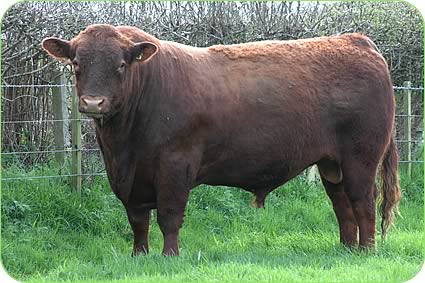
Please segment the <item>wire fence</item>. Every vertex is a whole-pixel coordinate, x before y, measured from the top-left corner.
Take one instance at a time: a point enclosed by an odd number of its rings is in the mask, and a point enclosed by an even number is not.
[[[95,133],[94,124],[92,119],[82,118],[72,118],[56,119],[50,115],[43,115],[42,118],[35,120],[7,120],[1,121],[2,131],[2,182],[13,182],[25,180],[35,180],[74,177],[82,177],[87,178],[106,175],[103,161],[101,157],[100,152],[94,137]],[[399,163],[413,165],[423,165],[423,114],[423,87],[399,86],[394,86],[398,109],[396,116],[396,141],[402,157]],[[3,141],[3,137],[6,131],[15,131],[15,133],[7,132],[11,135],[15,134],[18,139],[23,137],[17,131],[18,127],[27,124],[40,124],[45,123],[49,126],[43,129],[49,132],[53,131],[53,127],[58,123],[65,123],[65,126],[69,128],[71,123],[76,122],[84,123],[82,135],[82,139],[85,140],[80,148],[73,148],[68,145],[58,149],[56,145],[52,142],[45,144],[8,144]],[[74,174],[69,171],[70,163],[66,162],[58,166],[58,164],[52,165],[56,169],[45,174],[37,175],[26,174],[22,175],[16,174],[23,171],[14,172],[14,170],[10,170],[11,166],[21,162],[31,166],[43,164],[49,164],[54,157],[51,155],[60,154],[69,154],[75,152],[80,152],[87,155],[82,158],[83,162],[83,170],[79,174]],[[74,84],[10,85],[6,84],[2,86],[2,95],[6,89],[43,88],[48,92],[52,93],[52,89],[57,88],[64,88],[68,90],[74,88]],[[411,105],[406,108],[400,105],[406,106],[406,100],[404,95],[417,94],[416,105],[419,105],[419,109],[411,111]],[[12,99],[2,96],[2,104],[13,103],[23,96],[18,95]],[[74,93],[71,91],[67,91],[68,98]],[[411,128],[409,132],[405,129],[406,124]],[[39,99],[39,96],[29,96],[33,99]],[[407,102],[412,104],[410,97]],[[87,140],[87,136],[92,137]],[[410,152],[406,153],[406,148]],[[66,161],[69,157],[65,157]]]

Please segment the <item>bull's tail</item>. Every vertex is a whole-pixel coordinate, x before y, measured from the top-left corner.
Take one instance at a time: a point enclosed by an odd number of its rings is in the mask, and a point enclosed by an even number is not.
[[[382,234],[382,239],[385,240],[386,234],[388,229],[392,222],[393,218],[393,209],[398,210],[398,205],[400,198],[401,194],[400,189],[398,171],[398,160],[399,158],[397,148],[394,142],[394,138],[392,137],[385,154],[382,162],[381,173],[381,204],[380,208],[382,220],[381,224]]]

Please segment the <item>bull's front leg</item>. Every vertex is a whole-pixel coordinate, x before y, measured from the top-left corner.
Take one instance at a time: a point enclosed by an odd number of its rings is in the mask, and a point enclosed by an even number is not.
[[[179,255],[179,250],[178,239],[179,231],[183,224],[184,212],[187,200],[187,196],[185,201],[182,197],[179,201],[174,201],[170,203],[166,204],[158,205],[157,216],[157,220],[164,239],[164,242],[162,254],[166,256],[175,256]]]
[[[183,223],[184,214],[192,182],[192,177],[190,166],[173,163],[166,164],[162,163],[157,185],[158,185],[157,194],[157,220],[164,239],[164,244],[162,254],[166,256],[175,256],[179,255],[178,235]]]
[[[128,219],[133,231],[134,237],[132,256],[136,256],[140,254],[145,255],[149,253],[149,245],[148,241],[149,235],[149,228],[151,213],[151,209],[147,208],[133,207],[126,207]]]

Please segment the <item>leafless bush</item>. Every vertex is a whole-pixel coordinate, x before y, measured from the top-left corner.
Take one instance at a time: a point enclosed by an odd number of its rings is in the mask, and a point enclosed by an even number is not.
[[[388,61],[395,85],[401,85],[406,80],[412,81],[414,85],[421,85],[423,81],[423,29],[420,14],[407,3],[350,2],[326,3],[298,2],[183,2],[179,1],[129,2],[33,2],[15,4],[4,16],[2,24],[2,121],[36,121],[52,119],[51,106],[51,89],[30,87],[33,85],[51,84],[63,69],[40,49],[40,42],[46,36],[56,36],[71,39],[87,25],[95,23],[107,23],[115,25],[130,25],[137,26],[162,39],[175,41],[196,46],[205,46],[271,39],[294,39],[359,31],[366,34],[374,40]],[[2,123],[2,149],[7,151],[31,147],[39,148],[48,147],[52,144],[51,124],[46,123]],[[419,113],[423,113],[423,101],[420,95],[414,99],[414,109]],[[9,85],[29,85],[29,87],[6,87]],[[92,135],[87,139],[93,141]]]

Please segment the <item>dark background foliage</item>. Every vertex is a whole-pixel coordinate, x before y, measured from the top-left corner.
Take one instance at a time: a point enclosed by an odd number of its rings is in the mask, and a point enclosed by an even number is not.
[[[4,16],[2,24],[2,85],[36,85],[52,83],[57,76],[66,69],[50,58],[40,47],[41,40],[49,35],[70,39],[76,35],[88,25],[95,23],[106,23],[114,25],[131,25],[139,27],[161,39],[202,47],[217,44],[225,44],[272,39],[295,39],[354,32],[361,32],[372,38],[388,61],[394,84],[400,86],[406,81],[412,81],[413,86],[423,86],[423,29],[421,16],[415,8],[407,3],[397,2],[380,3],[376,2],[208,2],[154,1],[150,2],[37,2],[19,3],[10,8]],[[2,87],[2,121],[38,121],[52,118],[51,107],[51,89],[31,87]],[[37,148],[49,147],[52,143],[52,134],[48,123],[15,123],[2,125],[2,149],[9,151],[19,150],[30,145]],[[413,114],[423,114],[423,95],[413,95]],[[86,134],[88,144],[94,143],[93,134]]]

